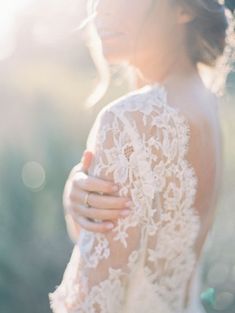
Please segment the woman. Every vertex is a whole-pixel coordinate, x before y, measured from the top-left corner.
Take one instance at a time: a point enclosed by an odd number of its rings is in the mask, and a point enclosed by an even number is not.
[[[125,62],[136,69],[141,86],[107,105],[99,114],[90,133],[84,160],[72,170],[65,187],[64,196],[65,215],[69,234],[76,244],[61,283],[54,292],[49,295],[52,310],[56,313],[158,313],[201,313],[205,311],[199,301],[199,266],[202,249],[213,221],[222,172],[222,145],[216,94],[206,87],[199,72],[198,63],[214,68],[217,60],[225,53],[226,33],[229,25],[224,6],[214,0],[110,0],[101,0],[91,7],[97,11],[89,23],[93,22],[101,39],[103,54],[110,64]]]

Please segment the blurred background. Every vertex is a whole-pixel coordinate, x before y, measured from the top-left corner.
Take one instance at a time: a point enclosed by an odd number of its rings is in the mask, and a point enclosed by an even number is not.
[[[82,16],[81,0],[0,0],[0,188],[0,313],[50,313],[48,293],[52,291],[62,278],[63,272],[71,254],[73,245],[67,235],[63,214],[62,195],[65,182],[72,167],[79,162],[86,143],[88,132],[97,114],[104,105],[128,91],[128,84],[119,71],[113,73],[108,91],[102,100],[92,109],[85,108],[84,102],[97,83],[97,74],[86,47],[80,37],[79,32],[73,31],[78,25]],[[206,243],[203,261],[203,284],[200,299],[208,312],[235,313],[235,143],[234,139],[235,129],[235,81],[234,72],[228,76],[226,93],[221,99],[219,107],[223,132],[225,162],[224,177],[216,215],[216,220]]]

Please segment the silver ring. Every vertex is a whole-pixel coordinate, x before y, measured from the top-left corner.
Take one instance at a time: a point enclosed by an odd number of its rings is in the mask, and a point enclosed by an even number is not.
[[[90,193],[88,191],[85,195],[84,200],[84,205],[88,207],[89,207],[88,198]]]

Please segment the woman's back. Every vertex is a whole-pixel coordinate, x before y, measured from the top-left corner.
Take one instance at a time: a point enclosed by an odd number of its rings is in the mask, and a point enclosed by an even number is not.
[[[223,161],[222,150],[223,148],[221,132],[221,127],[219,119],[219,113],[218,100],[215,95],[210,92],[204,85],[199,83],[197,86],[184,85],[182,89],[178,88],[176,92],[173,91],[168,93],[168,103],[178,109],[186,118],[190,127],[190,136],[188,146],[187,159],[195,171],[197,178],[197,191],[194,204],[195,208],[199,214],[201,222],[200,231],[195,246],[197,257],[199,259],[206,239],[214,220],[215,211],[221,185]]]
[[[219,193],[219,189],[221,185],[223,161],[222,154],[222,144],[221,127],[219,119],[219,112],[218,101],[214,94],[210,93],[204,86],[194,92],[190,91],[184,93],[185,98],[180,101],[178,106],[181,111],[186,117],[190,125],[190,140],[188,148],[187,159],[194,169],[198,178],[197,193],[195,199],[195,206],[201,218],[202,226],[198,240],[198,250],[201,250],[204,239],[207,232],[209,230],[214,218],[215,208]]]

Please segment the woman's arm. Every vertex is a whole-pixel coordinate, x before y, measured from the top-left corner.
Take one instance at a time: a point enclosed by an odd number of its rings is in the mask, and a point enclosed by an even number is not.
[[[100,234],[81,230],[78,242],[74,249],[72,257],[67,267],[61,284],[55,292],[50,295],[51,307],[54,313],[64,312],[68,313],[72,312],[87,313],[94,312],[101,313],[122,312],[125,303],[131,276],[137,265],[143,255],[147,237],[152,223],[151,211],[154,194],[154,186],[151,166],[146,158],[145,143],[141,135],[146,134],[145,129],[141,129],[140,133],[124,122],[114,113],[105,111],[98,119],[98,128],[91,133],[88,149],[94,152],[94,158],[88,172],[90,176],[111,181],[120,186],[118,195],[127,198],[131,198],[133,202],[129,215],[124,218],[119,218],[115,227],[109,232]],[[93,194],[88,199],[92,209],[97,204],[98,196]],[[136,125],[143,125],[139,120],[139,111],[136,115],[130,112],[130,124],[136,117]]]
[[[107,226],[112,222],[114,226],[117,219],[126,215],[123,213],[129,209],[129,198],[117,196],[118,188],[113,182],[97,178],[87,174],[94,156],[91,151],[86,150],[80,163],[73,167],[66,182],[63,195],[63,202],[66,224],[68,233],[72,241],[77,241],[78,239],[81,228],[83,228],[89,231],[104,233],[111,229]],[[85,192],[91,192],[97,196],[94,204],[92,210],[83,204],[84,196]],[[98,223],[94,221],[96,219],[103,220],[103,223]]]

